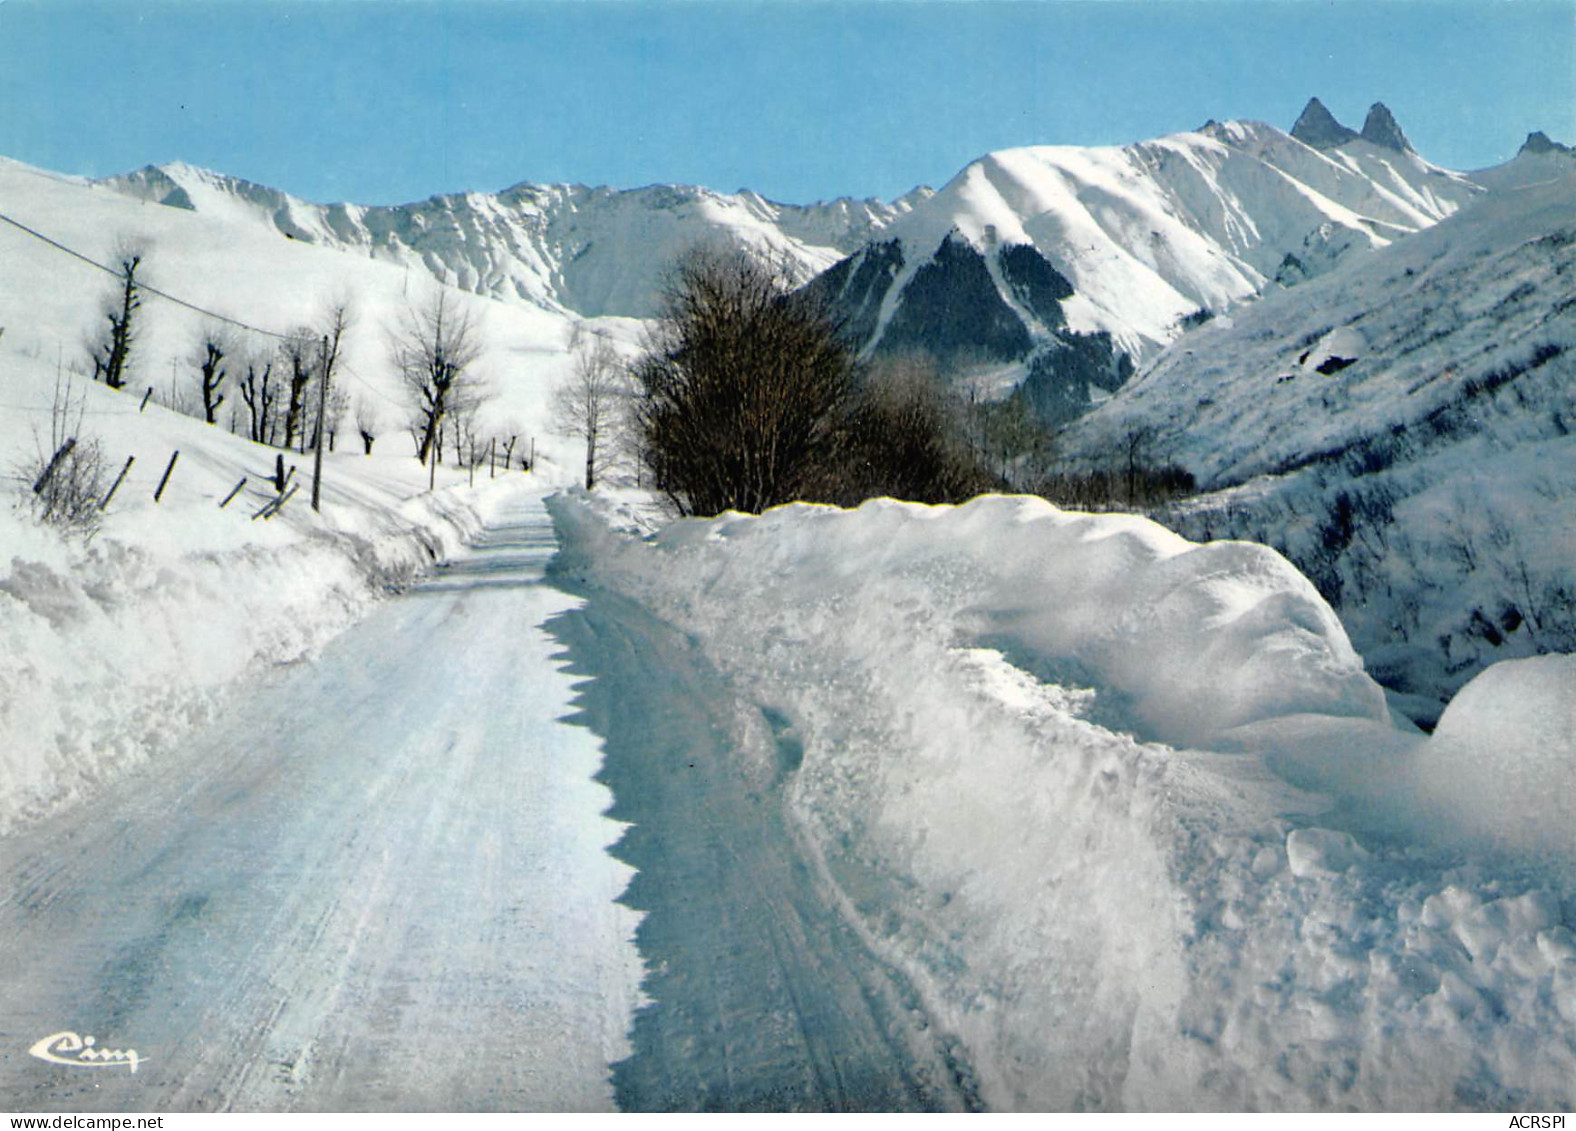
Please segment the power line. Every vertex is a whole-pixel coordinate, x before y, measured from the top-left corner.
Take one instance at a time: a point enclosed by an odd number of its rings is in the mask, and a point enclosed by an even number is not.
[[[54,408],[4,403],[0,403],[0,408],[20,412],[42,414],[55,412]],[[111,409],[84,409],[83,415],[99,416],[122,415],[137,415],[135,411],[131,410]]]
[[[290,340],[295,336],[260,328],[203,307],[145,283],[137,283],[138,289],[205,316],[264,336],[284,341]],[[122,273],[1,212],[0,220],[60,251],[116,278],[124,278]],[[337,368],[343,369],[372,394],[397,407],[405,407],[403,403],[385,394],[341,359]]]
[[[161,298],[202,315],[254,333],[280,340],[288,340],[293,336],[261,328],[213,311],[140,281],[137,285],[139,290]],[[68,255],[117,278],[125,278],[122,273],[36,230],[1,212],[0,219],[27,234]]]
[[[358,373],[345,360],[341,359],[336,363],[336,371],[342,370],[347,373],[369,391],[381,399],[400,408],[408,407],[405,403],[389,396],[381,391],[369,381]]]

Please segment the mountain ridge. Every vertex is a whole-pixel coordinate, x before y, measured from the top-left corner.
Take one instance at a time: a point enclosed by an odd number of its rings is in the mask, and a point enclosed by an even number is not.
[[[1476,671],[1497,659],[1576,649],[1576,602],[1567,571],[1576,544],[1562,515],[1576,489],[1576,311],[1566,280],[1576,268],[1576,172],[1574,163],[1563,178],[1497,191],[1424,231],[1367,256],[1351,258],[1301,287],[1278,291],[1184,334],[1106,401],[1062,433],[1058,442],[1070,457],[1100,465],[1118,436],[1142,435],[1150,458],[1179,461],[1210,492],[1178,506],[1165,520],[1185,536],[1261,540],[1286,553],[1337,608],[1374,673],[1386,685],[1418,697],[1423,720]]]
[[[1029,389],[1049,420],[1075,416],[1195,320],[1323,274],[1348,255],[1368,253],[1436,223],[1496,186],[1491,178],[1448,171],[1419,157],[1385,104],[1374,102],[1360,132],[1341,125],[1315,97],[1289,132],[1255,120],[1211,121],[1200,129],[1120,146],[1028,146],[982,154],[937,190],[921,186],[891,202],[847,197],[805,205],[782,204],[746,188],[730,195],[704,187],[655,184],[633,189],[519,182],[496,193],[439,194],[400,206],[314,205],[274,189],[180,163],[150,167],[97,182],[140,199],[261,223],[288,237],[404,265],[469,291],[578,317],[655,315],[666,265],[696,243],[722,243],[783,263],[796,283],[811,283],[835,304],[862,353],[919,349],[985,373],[984,384],[1004,392],[1034,380],[1057,387]],[[1539,163],[1563,156],[1532,137],[1514,179],[1541,177]],[[1011,277],[1026,270],[1044,286]]]
[[[262,184],[173,161],[93,182],[147,202],[229,216],[236,221],[263,224],[292,239],[416,266],[461,289],[587,316],[652,316],[666,263],[691,244],[717,238],[784,260],[803,282],[923,199],[930,190],[920,186],[892,202],[846,197],[804,205],[781,204],[749,190],[731,195],[700,186],[656,184],[630,189],[521,181],[495,193],[443,193],[400,205],[315,204]]]

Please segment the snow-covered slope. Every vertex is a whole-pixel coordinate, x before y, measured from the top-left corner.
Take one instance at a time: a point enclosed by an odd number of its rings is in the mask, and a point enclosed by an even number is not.
[[[930,193],[922,187],[892,203],[844,198],[808,206],[779,205],[747,190],[731,195],[697,187],[657,185],[627,191],[571,185],[519,184],[495,194],[471,193],[438,196],[401,206],[318,205],[227,175],[175,163],[106,179],[99,183],[132,197],[272,231],[277,235],[415,267],[464,290],[594,317],[608,315],[643,317],[653,314],[663,274],[675,257],[693,245],[721,241],[786,262],[806,280],[877,233]]]
[[[1282,548],[1340,609],[1361,651],[1391,685],[1439,701],[1494,658],[1576,647],[1576,585],[1569,572],[1576,550],[1566,512],[1576,492],[1576,360],[1576,175],[1519,189],[1503,187],[1431,229],[1300,286],[1266,296],[1189,333],[1066,437],[1067,450],[1097,459],[1115,437],[1147,428],[1150,456],[1178,461],[1221,492],[1185,506],[1173,516],[1185,533],[1255,538]]]
[[[586,315],[650,316],[666,269],[676,255],[694,244],[720,241],[786,262],[804,280],[839,266],[825,284],[871,347],[927,349],[947,359],[966,352],[988,362],[1019,362],[1045,348],[1081,347],[1075,335],[1108,334],[1116,350],[1138,359],[1174,337],[1183,318],[1200,309],[1219,310],[1259,293],[1272,279],[1290,283],[1321,273],[1350,250],[1375,248],[1435,222],[1483,189],[1418,157],[1384,107],[1376,106],[1363,132],[1346,130],[1337,145],[1304,128],[1311,145],[1262,122],[1209,123],[1199,131],[1121,147],[1046,146],[996,152],[971,163],[938,193],[921,187],[891,203],[846,199],[806,206],[779,205],[747,190],[730,195],[694,187],[659,185],[631,190],[523,183],[495,194],[465,193],[396,206],[307,203],[280,191],[179,163],[147,168],[99,183],[135,198],[418,269],[465,290]],[[1045,262],[1006,263],[1002,252],[1024,244]],[[938,322],[933,314],[938,294],[961,314]]]
[[[102,527],[88,545],[34,524],[26,508],[37,459],[48,458],[56,380],[54,362],[5,349],[10,332],[0,342],[0,460],[6,497],[0,500],[0,835],[15,823],[91,793],[131,766],[159,757],[278,668],[308,659],[387,591],[419,574],[478,527],[457,469],[443,468],[437,494],[426,495],[426,473],[392,444],[372,458],[342,450],[326,458],[321,514],[309,509],[311,458],[291,454],[297,493],[274,517],[257,517],[275,493],[269,479],[276,453],[151,402],[139,413],[137,396],[76,379],[69,390],[69,429],[81,447],[98,445],[106,472],[99,489],[106,493],[130,456],[134,461],[104,512]],[[158,501],[153,497],[168,468],[168,481]]]
[[[1576,148],[1552,140],[1540,130],[1530,133],[1515,157],[1510,162],[1470,173],[1471,179],[1492,191],[1521,188],[1557,180],[1576,173]]]
[[[429,302],[439,286],[428,274],[381,260],[284,238],[272,227],[248,221],[247,205],[196,211],[147,203],[105,186],[0,159],[0,213],[102,264],[112,260],[117,243],[128,240],[145,250],[140,280],[188,303],[269,333],[254,333],[221,324],[234,338],[233,359],[275,348],[274,335],[316,320],[327,303],[347,300],[354,316],[346,344],[344,387],[349,394],[374,406],[386,443],[410,450],[403,432],[411,410],[390,361],[389,334],[407,312]],[[86,337],[104,325],[101,304],[116,284],[111,276],[9,223],[0,221],[0,359],[10,353],[47,367],[80,368],[87,362]],[[481,412],[482,427],[538,438],[538,451],[551,457],[561,443],[548,434],[548,399],[553,385],[569,371],[568,340],[578,316],[528,303],[500,301],[451,289],[450,298],[475,318],[483,350],[475,371],[493,393]],[[197,366],[191,357],[212,318],[147,292],[143,295],[129,384],[167,398],[172,380],[190,397]],[[593,326],[628,344],[638,338],[639,323],[622,319],[600,319]],[[220,419],[227,424],[242,402],[232,388]]]
[[[815,282],[868,352],[925,351],[953,367],[994,369],[996,387],[1021,386],[1032,408],[1048,423],[1070,419],[1126,380],[1132,362],[1150,356],[1192,322],[1255,297],[1271,285],[1291,286],[1320,275],[1354,252],[1371,251],[1440,221],[1483,192],[1482,185],[1429,163],[1414,152],[1388,110],[1376,104],[1362,133],[1339,126],[1315,99],[1291,135],[1260,122],[1210,122],[1198,131],[1120,147],[1092,148],[1049,146],[1001,151],[976,160],[943,188]]]
[[[902,308],[905,289],[954,234],[976,250],[1030,244],[1070,283],[1073,294],[1061,302],[1068,326],[1077,332],[1109,332],[1124,352],[1141,356],[1173,338],[1183,317],[1202,308],[1218,311],[1259,293],[1272,279],[1290,283],[1321,273],[1352,249],[1374,249],[1443,219],[1482,191],[1472,181],[1431,164],[1407,148],[1392,148],[1356,134],[1329,148],[1315,148],[1263,122],[1211,122],[1198,131],[1120,147],[1096,148],[1050,146],[1002,151],[981,158],[877,237],[884,258],[895,240],[901,262],[878,297],[881,312],[871,339],[879,344]],[[993,266],[993,276],[1008,304],[1022,309]],[[1377,126],[1372,136],[1390,140]]]
[[[62,249],[0,220],[0,585],[0,826],[92,790],[121,768],[156,755],[213,714],[246,680],[302,658],[359,616],[386,586],[411,575],[471,525],[465,510],[440,490],[463,474],[444,466],[435,500],[414,501],[428,486],[404,429],[409,411],[388,357],[387,331],[408,303],[421,304],[434,281],[409,279],[400,267],[286,239],[253,223],[143,203],[102,187],[0,160],[0,214],[103,263],[123,236],[144,247],[143,281],[177,298],[265,331],[282,332],[320,317],[324,301],[348,300],[355,318],[342,361],[341,384],[379,419],[374,455],[366,458],[346,425],[328,462],[323,515],[307,508],[311,457],[286,452],[301,491],[276,519],[252,520],[267,498],[276,452],[229,434],[232,412],[246,418],[232,381],[215,427],[166,410],[173,381],[178,398],[195,401],[196,348],[212,318],[148,291],[143,293],[127,390],[118,393],[85,379],[87,334],[98,334],[115,279]],[[478,369],[497,393],[482,411],[481,427],[537,441],[537,478],[574,477],[574,453],[547,433],[547,399],[553,383],[568,370],[569,317],[533,306],[453,294],[478,321],[484,346]],[[100,443],[110,482],[129,456],[136,458],[90,547],[63,543],[24,515],[36,461],[51,452],[51,405],[58,376],[73,387],[72,400],[85,408],[78,442]],[[278,345],[271,337],[231,326],[231,368]],[[173,452],[181,452],[161,502],[151,498]],[[603,319],[598,326],[629,338],[635,324]],[[245,475],[248,484],[225,509],[217,505]]]
[[[631,516],[561,498],[554,505],[566,548],[560,569],[636,598],[679,628],[739,696],[733,747],[788,804],[828,884],[870,947],[909,977],[946,1041],[958,1043],[987,1107],[1029,1110],[1365,1110],[1564,1108],[1576,1099],[1576,939],[1569,926],[1575,721],[1569,657],[1498,666],[1460,696],[1433,739],[1393,726],[1328,608],[1285,560],[1259,546],[1189,543],[1141,518],[1064,513],[1038,499],[984,498],[954,509],[874,501],[853,512],[802,506],[674,524],[642,539]]]

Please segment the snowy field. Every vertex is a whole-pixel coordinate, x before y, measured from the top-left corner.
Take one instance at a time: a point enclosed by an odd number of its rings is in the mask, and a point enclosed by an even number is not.
[[[609,1110],[613,1104],[609,1064],[624,1058],[643,966],[630,937],[639,915],[616,902],[632,872],[605,851],[624,828],[603,815],[612,797],[596,780],[600,743],[584,729],[563,723],[576,691],[543,624],[579,602],[540,580],[557,544],[538,492],[521,476],[473,493],[487,528],[428,577],[376,607],[309,659],[220,700],[212,724],[188,731],[172,719],[153,758],[0,841],[0,1097],[15,1111]],[[71,1057],[39,1058],[39,1039],[65,1030],[96,1036],[100,1049],[136,1050],[138,1069],[85,1071]],[[213,634],[212,648],[234,644],[227,630]]]

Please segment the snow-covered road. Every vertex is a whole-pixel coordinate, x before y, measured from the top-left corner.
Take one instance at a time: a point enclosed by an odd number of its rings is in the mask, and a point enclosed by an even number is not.
[[[334,641],[319,659],[266,684],[219,726],[79,806],[0,842],[0,1106],[15,1110],[668,1109],[963,1109],[979,1103],[963,1053],[939,1034],[900,975],[874,957],[841,916],[782,812],[781,781],[796,752],[785,742],[780,773],[761,778],[728,747],[742,704],[684,638],[625,598],[546,577],[558,541],[539,494],[503,506],[478,546]],[[135,1051],[138,1062],[80,1063],[91,1050]]]
[[[614,1102],[608,1066],[623,1057],[641,969],[632,938],[638,915],[616,902],[631,873],[604,851],[622,827],[601,815],[612,798],[593,778],[602,757],[592,733],[557,721],[569,711],[574,687],[541,623],[579,602],[540,581],[556,540],[537,496],[506,512],[474,551],[338,638],[317,661],[263,687],[225,722],[143,772],[119,780],[87,803],[0,843],[0,1106],[15,1110],[104,1109],[607,1108]],[[63,1031],[96,1038],[96,1049],[137,1050],[138,1068],[61,1066],[28,1054],[37,1041]]]

